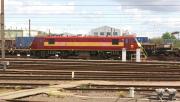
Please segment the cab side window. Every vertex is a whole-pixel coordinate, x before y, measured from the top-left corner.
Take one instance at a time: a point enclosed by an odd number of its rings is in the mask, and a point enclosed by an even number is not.
[[[129,39],[125,39],[125,43],[128,44],[129,43]]]
[[[112,39],[112,45],[119,45],[119,39]]]
[[[136,40],[134,39],[132,39],[132,43],[136,43]]]
[[[48,44],[55,44],[55,39],[48,39]]]

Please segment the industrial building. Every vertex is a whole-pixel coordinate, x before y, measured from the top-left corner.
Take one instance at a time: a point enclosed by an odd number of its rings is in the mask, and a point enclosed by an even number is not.
[[[98,28],[93,29],[90,31],[90,35],[97,36],[122,36],[122,31],[123,30],[112,27],[107,26],[103,26]]]
[[[41,31],[33,30],[32,29],[30,34],[29,35],[29,30],[5,30],[5,40],[15,40],[16,37],[29,37],[42,36],[48,35],[48,33]]]
[[[56,35],[63,36],[74,36],[76,35],[71,33],[65,32],[64,33],[58,34]]]
[[[42,31],[32,30],[31,30],[29,35],[29,30],[13,30],[7,29],[9,30],[5,30],[5,49],[9,49],[14,47],[15,45],[15,41],[16,37],[30,37],[41,36],[45,36],[49,34],[47,33]],[[1,35],[0,37],[0,47],[1,45]]]

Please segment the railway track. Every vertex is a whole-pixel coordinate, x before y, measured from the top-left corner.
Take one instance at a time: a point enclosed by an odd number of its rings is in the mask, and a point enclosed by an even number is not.
[[[47,102],[45,101],[32,101],[22,100],[14,99],[12,100],[8,100],[5,102]]]
[[[112,92],[129,91],[130,86],[131,87],[135,87],[135,91],[141,92],[140,93],[140,95],[146,95],[144,96],[148,97],[155,95],[153,93],[156,88],[175,88],[179,91],[180,90],[180,86],[170,86],[166,85],[168,86],[158,85],[137,85],[139,84],[133,85],[125,85],[125,84],[123,85],[115,83],[107,84],[100,84],[99,81],[95,82],[91,82],[91,81],[84,82],[82,81],[81,83],[73,82],[69,83],[66,85],[62,85],[62,87],[64,86],[63,90],[64,88],[67,91],[79,91],[79,90],[88,92],[91,91],[97,91],[95,92],[101,91]],[[25,90],[21,92],[16,92],[21,96],[17,96],[20,98],[14,98],[10,100],[8,99],[10,98],[4,99],[6,100],[9,102],[42,102],[40,101],[29,101],[29,98],[26,99],[26,97],[33,96],[37,95],[42,94],[47,94],[43,92],[33,93],[33,95],[32,95],[32,91],[33,92],[35,92],[43,89],[33,89],[31,90],[27,90],[25,91]],[[50,88],[58,88],[55,90],[57,90],[60,88],[56,86],[53,87],[48,87]],[[146,91],[150,92],[147,94],[143,94],[141,93]],[[24,97],[24,94],[28,94],[23,92],[26,92],[31,93],[31,94],[25,95]],[[47,88],[45,87],[44,86],[45,92],[47,92]],[[12,95],[15,95],[11,93],[9,93]],[[70,85],[68,88],[67,85]],[[15,97],[13,96],[8,96],[11,97]],[[77,85],[74,84],[79,84]],[[55,89],[51,89],[53,90]],[[3,99],[5,98],[1,98]],[[179,96],[178,97],[179,99]]]
[[[178,92],[180,89],[180,87],[178,86],[167,86],[169,85],[165,86],[159,86],[145,85],[147,86],[143,85],[104,85],[90,84],[86,84],[88,85],[84,85],[76,87],[68,88],[64,88],[65,90],[76,91],[80,90],[83,91],[129,91],[130,87],[134,87],[136,91],[142,91],[140,92],[145,91],[149,91],[153,92],[156,90],[154,89],[165,88],[163,89],[170,88],[175,88]]]
[[[107,80],[136,81],[180,81],[180,63],[176,62],[144,62],[140,63],[130,62],[125,63],[118,61],[109,61],[103,60],[105,61],[90,60],[92,61],[84,60],[51,60],[29,59],[7,59],[10,61],[10,65],[6,71],[5,72],[1,71],[0,74],[0,80]]]

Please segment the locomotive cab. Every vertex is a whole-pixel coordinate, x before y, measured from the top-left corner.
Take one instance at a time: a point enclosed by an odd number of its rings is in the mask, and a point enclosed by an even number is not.
[[[124,46],[127,50],[131,51],[135,51],[136,49],[140,47],[136,39],[132,37],[128,37],[130,38],[125,38],[124,41]]]

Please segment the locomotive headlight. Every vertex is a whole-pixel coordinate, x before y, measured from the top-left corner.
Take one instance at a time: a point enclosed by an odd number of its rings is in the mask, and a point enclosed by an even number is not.
[[[133,47],[134,49],[134,45],[130,45],[132,49]]]

